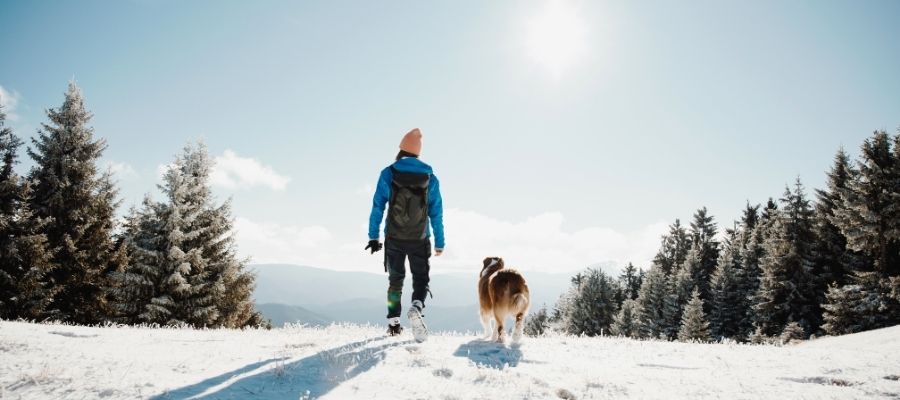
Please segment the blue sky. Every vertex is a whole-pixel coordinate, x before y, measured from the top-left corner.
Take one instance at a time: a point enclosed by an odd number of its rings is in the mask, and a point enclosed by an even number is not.
[[[875,128],[894,132],[900,124],[900,1],[798,1],[784,2],[690,1],[455,1],[451,2],[273,1],[0,1],[0,81],[17,135],[31,137],[44,119],[43,109],[60,105],[67,81],[74,77],[85,93],[97,134],[110,142],[104,161],[116,167],[125,209],[155,188],[159,169],[189,140],[203,139],[221,164],[215,193],[222,199],[233,197],[241,251],[258,262],[282,261],[334,268],[379,270],[380,257],[363,254],[372,188],[380,170],[392,160],[401,136],[413,126],[424,132],[423,160],[433,165],[442,183],[447,211],[447,254],[434,262],[436,270],[475,270],[484,255],[501,255],[523,268],[566,271],[605,261],[647,263],[665,225],[705,205],[723,226],[737,217],[746,200],[759,202],[782,193],[785,184],[798,176],[810,187],[821,187],[835,150],[843,144],[852,155]]]

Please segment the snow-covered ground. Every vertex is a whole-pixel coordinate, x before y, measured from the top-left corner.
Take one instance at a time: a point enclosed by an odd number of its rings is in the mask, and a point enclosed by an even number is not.
[[[554,337],[526,338],[520,347],[485,342],[470,334],[440,334],[419,345],[409,337],[385,338],[380,327],[340,326],[249,331],[169,329],[118,327],[101,328],[0,321],[0,399],[152,398],[157,399],[454,399],[598,399],[617,398],[640,399],[711,398],[734,399],[814,399],[899,398],[900,390],[900,327],[779,347],[726,344],[692,344],[607,338]]]

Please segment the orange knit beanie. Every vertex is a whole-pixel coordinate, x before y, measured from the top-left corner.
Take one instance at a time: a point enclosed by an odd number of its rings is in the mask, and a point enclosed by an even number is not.
[[[404,151],[414,154],[418,156],[421,152],[422,142],[422,134],[418,128],[414,128],[405,135],[400,143],[399,148]]]

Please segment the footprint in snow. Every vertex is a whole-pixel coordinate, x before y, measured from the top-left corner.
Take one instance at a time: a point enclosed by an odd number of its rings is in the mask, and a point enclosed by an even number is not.
[[[853,386],[859,384],[856,382],[848,381],[843,379],[837,378],[824,377],[816,376],[817,377],[794,378],[780,378],[778,379],[800,383],[813,383],[822,385],[843,386]]]
[[[453,376],[453,371],[447,368],[441,368],[433,371],[433,375],[439,377],[449,378]]]

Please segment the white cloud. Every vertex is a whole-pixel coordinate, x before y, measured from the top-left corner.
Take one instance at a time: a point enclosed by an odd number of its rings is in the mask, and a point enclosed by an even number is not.
[[[1,86],[0,87],[0,105],[2,105],[2,110],[6,115],[7,119],[10,121],[14,121],[18,120],[19,116],[15,113],[19,100],[22,96],[17,92],[10,92]]]
[[[517,222],[503,221],[474,212],[455,209],[445,210],[445,223],[447,235],[447,249],[443,256],[432,259],[433,271],[449,272],[456,271],[478,271],[485,256],[503,256],[509,265],[524,270],[555,272],[570,272],[600,264],[621,266],[630,261],[645,269],[658,249],[660,236],[667,230],[666,222],[657,222],[630,232],[621,232],[608,228],[594,227],[571,231],[564,230],[562,213],[555,212],[545,213]],[[236,222],[238,246],[241,253],[251,257],[255,263],[288,263],[344,270],[367,270],[378,271],[382,264],[382,252],[373,256],[363,250],[365,239],[349,240],[335,237],[327,228],[319,226],[300,227],[275,223],[258,223],[245,218],[238,218]]]
[[[138,177],[139,175],[135,169],[129,164],[124,162],[119,162],[108,160],[104,162],[105,169],[108,170],[119,179],[129,179]]]
[[[274,190],[284,190],[291,178],[277,173],[271,168],[252,158],[241,157],[231,150],[225,150],[224,154],[215,158],[215,166],[211,174],[211,184],[233,190],[262,186],[268,187]]]
[[[231,150],[225,150],[222,156],[215,156],[215,164],[210,175],[210,181],[212,185],[232,190],[246,189],[257,186],[263,186],[279,191],[285,189],[291,178],[277,173],[271,167],[264,165],[254,158],[241,157]],[[157,165],[157,177],[161,180],[172,164]]]
[[[613,263],[620,266],[630,262],[645,267],[658,248],[660,235],[666,231],[668,225],[662,221],[626,233],[605,227],[590,227],[574,231],[566,231],[563,226],[565,218],[560,212],[548,212],[517,222],[504,221],[469,211],[450,209],[445,212],[445,229],[447,233],[447,253],[442,261],[456,268],[467,269],[478,268],[485,256],[500,256],[505,258],[509,265],[525,270],[558,271],[570,271],[582,269],[590,265]]]
[[[235,221],[235,228],[238,248],[242,255],[251,257],[253,263],[289,263],[313,266],[319,266],[331,259],[328,254],[334,247],[332,234],[327,228],[319,226],[300,227],[267,222],[257,222],[244,218],[238,217]]]

